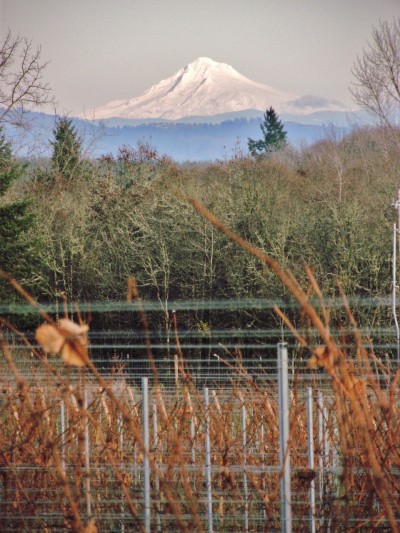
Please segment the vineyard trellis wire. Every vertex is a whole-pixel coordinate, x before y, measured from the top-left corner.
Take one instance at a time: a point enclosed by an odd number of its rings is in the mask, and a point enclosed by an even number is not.
[[[97,380],[86,371],[67,367],[58,359],[37,359],[32,355],[33,337],[25,331],[26,344],[15,334],[7,333],[7,347],[15,367],[10,366],[3,345],[0,370],[2,435],[0,471],[3,491],[0,516],[3,531],[83,529],[92,519],[99,531],[127,531],[133,528],[146,531],[210,530],[221,531],[272,531],[282,528],[281,489],[282,472],[280,459],[277,343],[284,338],[289,349],[288,390],[290,407],[289,432],[292,529],[299,531],[341,531],[379,526],[381,531],[393,529],[374,490],[372,470],[363,460],[363,444],[355,431],[351,449],[343,449],[337,397],[331,378],[319,368],[309,369],[310,353],[303,352],[291,332],[281,328],[215,329],[185,329],[182,325],[174,332],[130,330],[108,331],[97,329],[90,332],[90,355],[118,402],[114,402]],[[396,374],[395,361],[396,346],[394,329],[388,328],[380,331],[365,330],[369,338],[375,332],[379,342],[370,341],[370,348],[381,355],[373,370],[381,391],[386,392],[391,387],[388,372]],[[364,394],[377,426],[390,440],[398,435],[398,426],[379,427],[383,420],[377,415],[382,399],[375,390],[361,388],[357,393]],[[400,479],[398,456],[391,443],[387,451],[392,458],[383,465],[393,487],[397,491]],[[368,372],[354,355],[354,347],[347,336],[349,355],[359,380],[368,379]],[[154,352],[154,367],[145,355],[146,335]],[[237,302],[215,304],[222,311],[238,307]],[[145,303],[144,308],[164,312],[159,303]],[[397,385],[391,409],[397,413],[399,405]],[[143,394],[143,379],[149,380],[149,391]],[[195,312],[199,307],[191,304],[184,311]],[[76,503],[75,516],[71,510],[71,502]],[[70,489],[70,500],[66,497],[65,486]],[[105,303],[102,312],[110,312]],[[137,312],[133,304],[128,311]],[[308,335],[317,337],[310,328]],[[128,310],[121,302],[119,309]]]

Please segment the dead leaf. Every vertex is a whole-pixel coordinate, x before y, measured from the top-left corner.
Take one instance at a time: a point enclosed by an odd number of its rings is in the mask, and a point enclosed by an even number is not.
[[[325,345],[321,345],[315,347],[311,356],[308,362],[308,367],[312,369],[313,369],[319,366],[325,366],[325,361],[327,353],[327,348]]]
[[[66,364],[81,367],[86,365],[86,361],[88,357],[88,342],[87,333],[89,329],[87,324],[78,324],[68,319],[61,319],[57,325],[49,324],[43,324],[37,328],[35,336],[36,339],[46,353],[53,355],[60,353],[62,358]]]
[[[86,335],[90,327],[86,324],[78,324],[68,319],[59,319],[59,326],[65,336],[81,336]]]
[[[61,352],[62,345],[65,341],[62,335],[57,328],[50,324],[43,324],[37,328],[35,335],[36,340],[41,346],[44,351],[45,352],[51,355],[55,355]]]

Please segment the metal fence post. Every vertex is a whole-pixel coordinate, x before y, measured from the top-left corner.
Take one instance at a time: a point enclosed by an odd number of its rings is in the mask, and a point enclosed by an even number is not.
[[[314,442],[313,419],[313,399],[312,388],[308,387],[307,390],[307,406],[308,450],[308,461],[310,472],[313,475],[314,467]],[[310,532],[315,533],[316,529],[315,518],[315,481],[313,478],[310,483],[309,495],[310,503]]]
[[[209,396],[209,391],[207,387],[204,388],[205,412],[205,440],[206,462],[206,477],[207,499],[208,525],[208,529],[209,533],[213,533],[213,524],[212,501],[212,487],[211,464],[211,454],[210,433]]]
[[[143,464],[144,472],[143,482],[144,504],[144,524],[146,533],[150,533],[150,475],[149,452],[149,413],[148,390],[148,377],[142,377],[142,416],[143,432],[144,454]]]
[[[90,453],[89,430],[89,421],[88,417],[85,417],[84,426],[84,433],[85,465],[86,487],[86,508],[88,517],[92,516],[91,515],[91,493],[90,470]],[[88,392],[87,385],[85,382],[83,393],[84,394],[83,403],[86,412],[88,408]]]
[[[324,435],[324,449],[325,463],[329,472],[331,471],[330,450],[330,446],[328,429],[329,427],[328,423],[329,415],[327,407],[324,407],[324,423],[325,425],[324,430],[325,428]]]
[[[318,391],[317,401],[318,409],[318,440],[319,456],[318,460],[319,468],[319,493],[320,503],[323,499],[324,485],[324,464],[325,460],[324,455],[324,437],[325,431],[324,427],[323,400],[323,396],[321,391]]]
[[[157,454],[156,456],[158,445],[158,424],[157,407],[157,403],[155,399],[153,399],[153,445],[155,457],[155,462],[159,468],[160,465],[157,462]],[[161,527],[160,504],[160,481],[158,476],[156,476],[155,481],[155,489],[157,497],[156,510],[157,508],[157,531],[161,531]]]
[[[120,415],[117,420],[118,420],[119,431],[120,443],[120,458],[121,464],[123,464],[124,460],[124,451],[123,449],[124,445],[123,424],[123,418],[121,413]],[[122,490],[121,493],[121,504],[120,508],[121,514],[121,533],[125,533],[124,516],[125,512],[124,503],[124,494]]]
[[[242,433],[243,455],[243,467],[244,471],[243,474],[243,483],[245,503],[244,514],[244,528],[245,532],[249,532],[249,524],[248,501],[248,487],[246,470],[247,454],[247,425],[246,408],[244,402],[242,404]]]
[[[61,462],[63,470],[66,471],[66,440],[65,429],[66,431],[65,422],[65,406],[64,399],[61,400],[60,409],[60,432],[61,454],[60,452],[61,458]]]
[[[119,435],[120,456],[120,460],[121,466],[124,462],[124,421],[122,413],[117,414],[117,424]],[[121,502],[120,506],[121,520],[121,533],[125,533],[124,514],[125,516],[124,498],[124,494],[121,486]],[[124,391],[121,385],[115,390],[119,398],[122,398],[124,394]]]
[[[196,461],[195,442],[195,420],[193,411],[191,409],[190,418],[190,430],[191,450],[191,455],[192,463],[194,466]]]
[[[397,364],[399,367],[400,359],[400,332],[396,309],[396,304],[397,282],[396,280],[397,276],[397,267],[396,263],[397,259],[397,253],[396,248],[397,236],[398,230],[395,223],[393,226],[393,242],[392,265],[392,312],[394,320],[395,326],[396,336],[397,358]]]
[[[281,531],[284,533],[291,533],[292,529],[291,489],[290,470],[290,453],[288,449],[289,431],[289,397],[288,374],[288,356],[286,343],[278,343],[278,386],[279,408],[279,423],[280,445],[280,467],[282,472],[281,483]]]
[[[260,449],[261,455],[261,462],[263,474],[266,470],[265,451],[265,445],[264,440],[265,436],[264,421],[264,416],[262,417],[261,430],[261,445]],[[265,475],[263,475],[262,480],[262,486],[264,493],[266,489],[266,482]],[[263,508],[263,515],[265,521],[267,517],[266,509],[264,505]]]

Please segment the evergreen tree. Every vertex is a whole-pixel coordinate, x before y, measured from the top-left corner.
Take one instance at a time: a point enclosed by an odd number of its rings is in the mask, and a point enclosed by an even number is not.
[[[6,194],[13,182],[21,177],[25,171],[25,167],[17,162],[13,157],[10,145],[5,139],[0,127],[0,252],[0,268],[13,276],[31,290],[38,287],[41,277],[42,263],[40,257],[41,242],[34,230],[36,221],[34,215],[30,210],[29,200],[25,199],[14,201],[7,201]],[[0,284],[0,300],[8,300],[13,299],[14,291],[3,280]]]
[[[52,159],[53,172],[54,171],[65,179],[73,179],[80,169],[81,165],[82,139],[78,136],[76,129],[72,124],[72,120],[66,117],[62,117],[57,120],[56,125],[53,131],[54,139],[51,143],[53,148]]]
[[[260,140],[256,141],[252,139],[248,138],[248,147],[252,156],[263,156],[286,145],[286,137],[287,133],[284,129],[282,122],[279,119],[274,109],[271,107],[264,114],[264,121],[260,126],[264,138]]]

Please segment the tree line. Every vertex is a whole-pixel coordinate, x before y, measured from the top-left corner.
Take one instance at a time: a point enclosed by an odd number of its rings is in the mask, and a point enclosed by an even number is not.
[[[145,142],[133,147],[123,146],[116,157],[109,155],[94,161],[82,157],[82,141],[68,118],[61,118],[55,126],[51,160],[20,162],[14,158],[4,136],[0,140],[1,227],[0,234],[3,255],[2,266],[42,301],[55,301],[64,295],[71,301],[120,300],[125,298],[127,278],[135,276],[144,299],[157,300],[163,309],[170,310],[172,301],[255,298],[284,299],[288,296],[272,273],[221,235],[184,200],[181,193],[196,197],[227,226],[277,260],[306,284],[304,264],[310,265],[326,297],[337,295],[336,280],[340,281],[348,296],[371,297],[391,294],[392,225],[396,217],[391,203],[397,192],[400,160],[398,145],[400,133],[387,127],[362,128],[342,138],[329,137],[300,151],[287,146],[256,158],[238,153],[232,159],[208,164],[178,165]],[[263,313],[250,314],[242,312],[232,321],[238,326],[259,324],[267,319]],[[389,320],[385,310],[368,310],[369,320]],[[4,281],[1,286],[2,302],[16,298]],[[202,314],[192,320],[210,320]],[[222,326],[225,317],[217,317]]]

